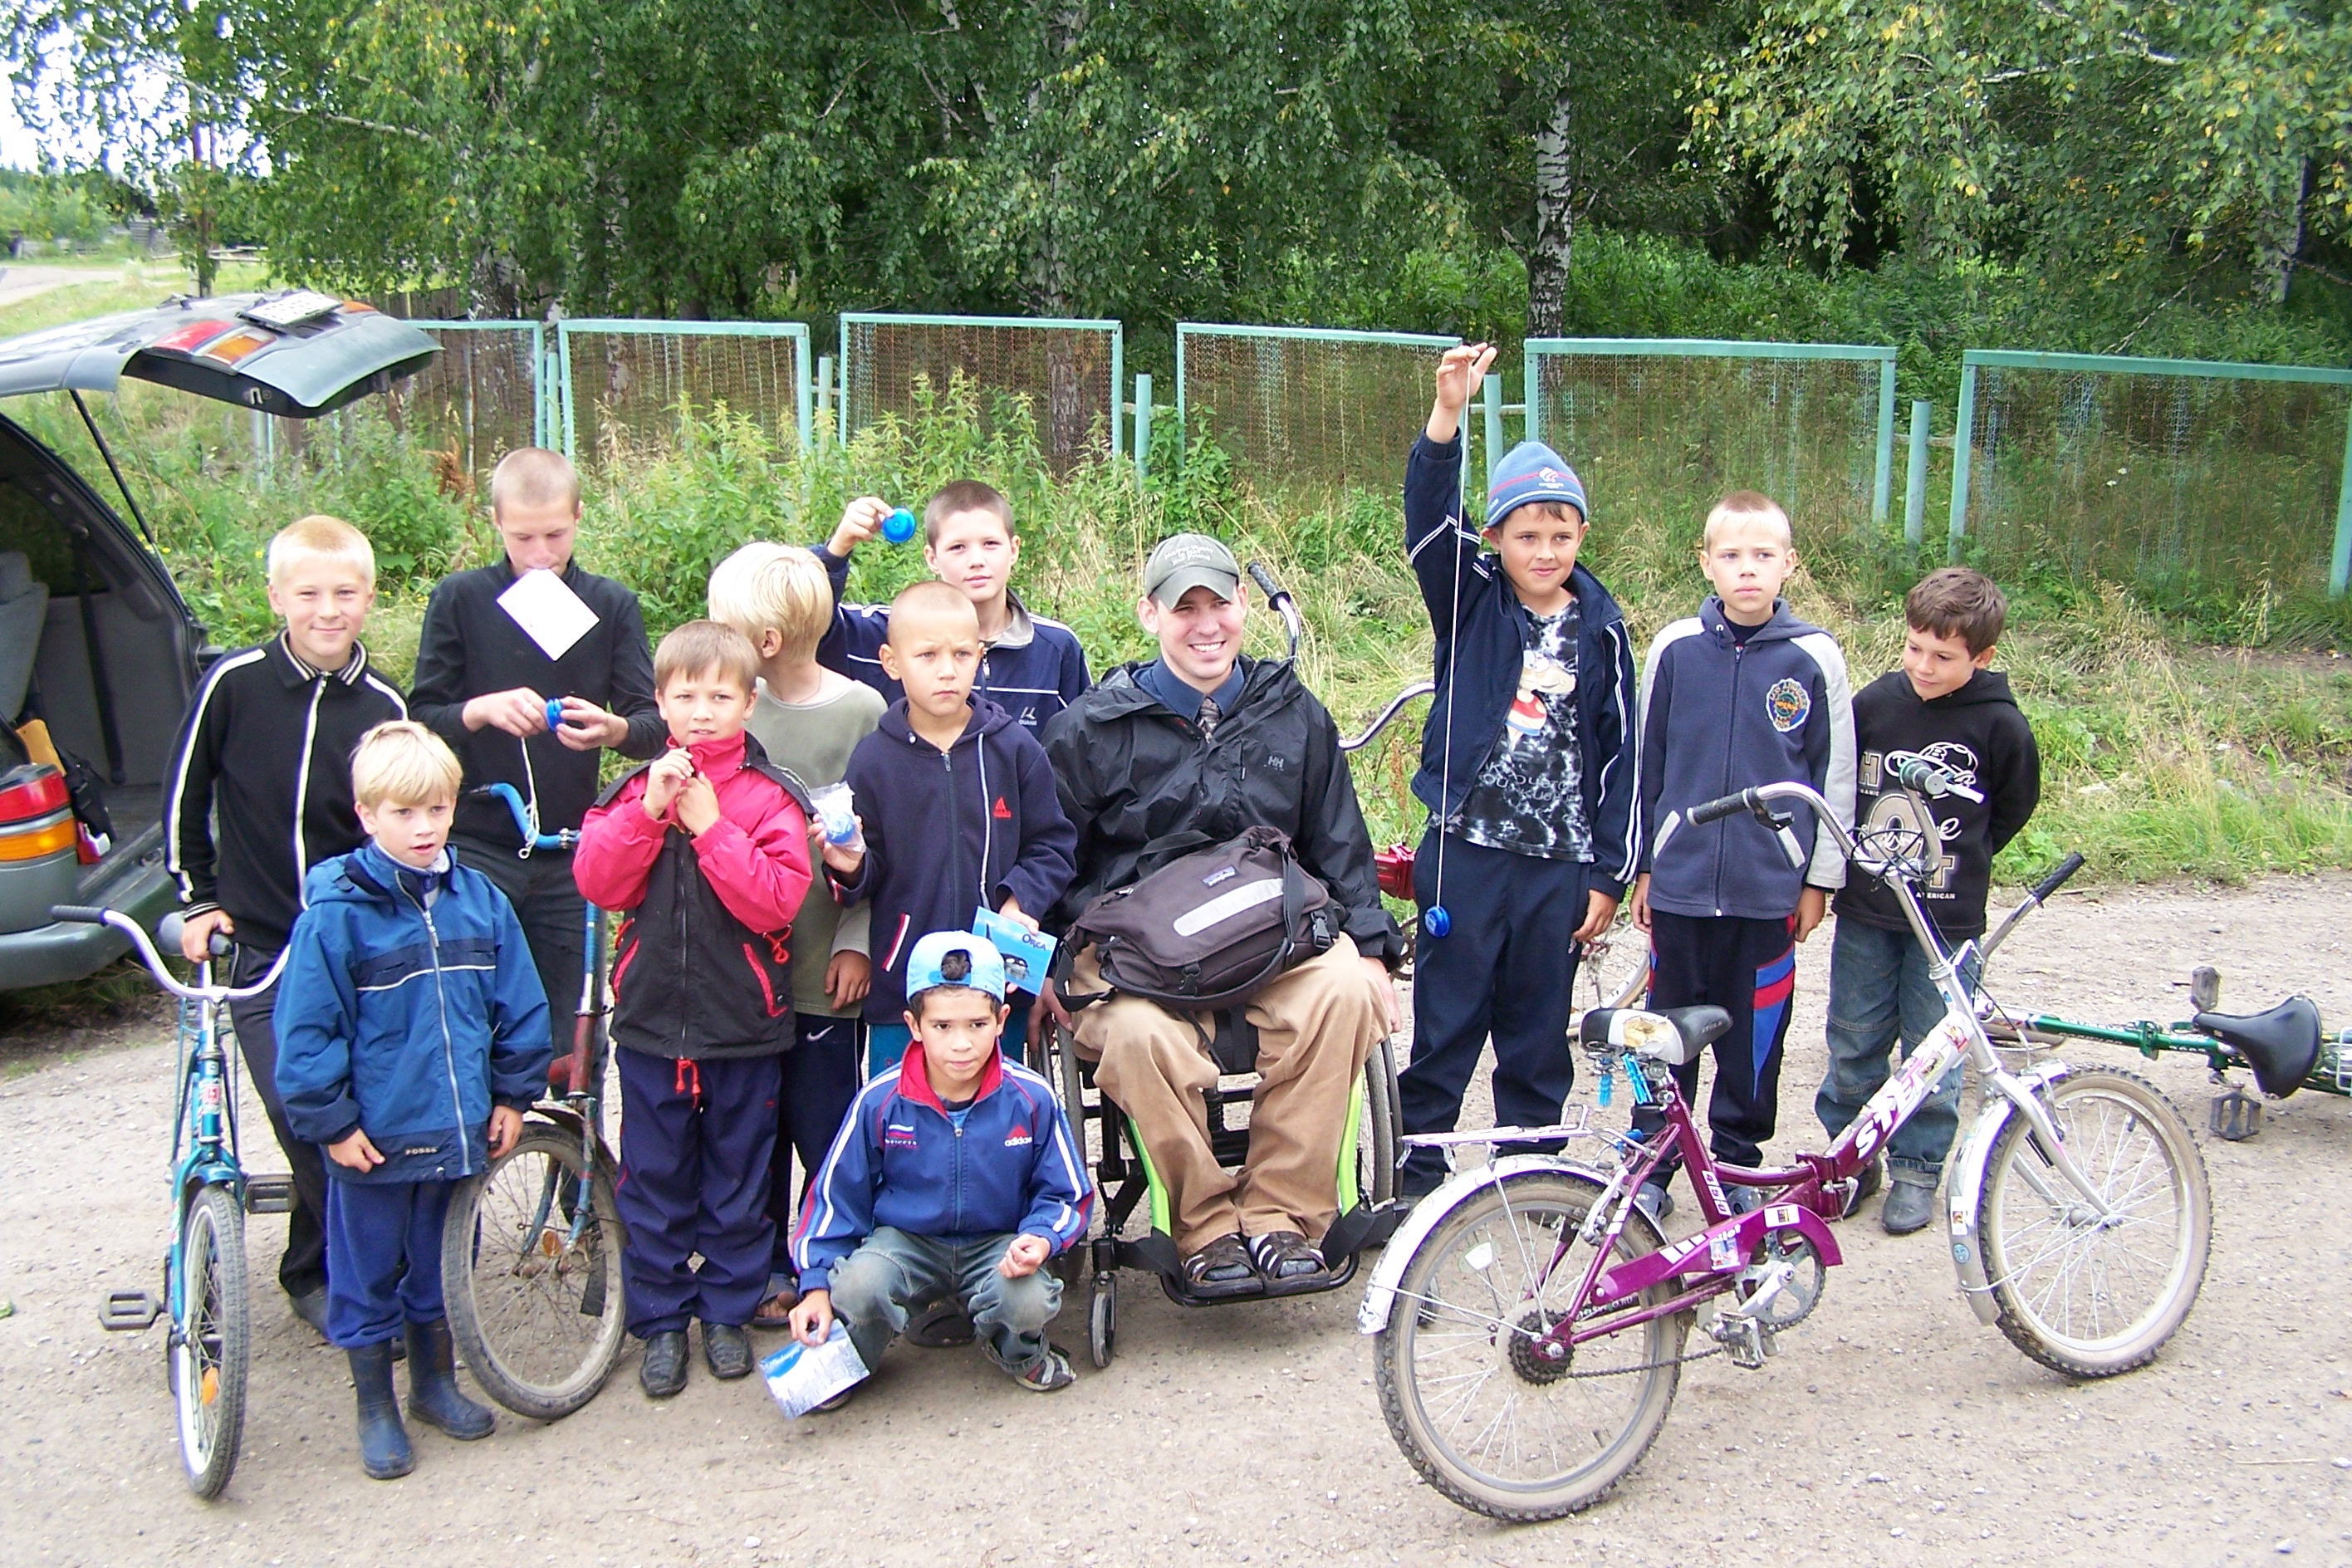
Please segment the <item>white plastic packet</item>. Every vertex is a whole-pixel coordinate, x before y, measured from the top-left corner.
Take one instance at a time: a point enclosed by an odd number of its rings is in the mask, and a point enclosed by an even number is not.
[[[835,1317],[824,1344],[811,1349],[795,1339],[761,1362],[761,1373],[785,1416],[794,1419],[856,1385],[869,1374],[843,1321]]]
[[[861,828],[855,815],[853,791],[847,782],[838,782],[810,792],[810,798],[819,816],[825,838],[832,845],[851,850],[862,849],[865,846]]]

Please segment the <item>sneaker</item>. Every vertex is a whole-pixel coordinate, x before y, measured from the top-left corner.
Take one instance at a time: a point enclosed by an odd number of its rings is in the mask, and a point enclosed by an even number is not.
[[[1882,1210],[1882,1226],[1888,1234],[1897,1236],[1910,1234],[1925,1228],[1935,1220],[1937,1209],[1937,1188],[1934,1184],[1908,1180],[1897,1175],[1890,1184]]]
[[[1068,1386],[1076,1381],[1067,1353],[1059,1347],[1048,1344],[1039,1356],[1022,1365],[1012,1365],[999,1358],[992,1346],[986,1352],[991,1362],[1013,1379],[1018,1385],[1031,1392],[1050,1393]]]
[[[1654,1224],[1661,1223],[1675,1212],[1675,1201],[1668,1188],[1662,1183],[1645,1181],[1638,1187],[1633,1200],[1635,1207]]]
[[[752,1356],[748,1337],[740,1326],[706,1322],[703,1326],[703,1345],[707,1365],[714,1377],[723,1380],[734,1380],[747,1376],[752,1368]]]
[[[650,1398],[662,1399],[672,1397],[682,1390],[688,1379],[688,1357],[687,1336],[683,1329],[656,1332],[646,1340],[640,1368],[640,1384]]]

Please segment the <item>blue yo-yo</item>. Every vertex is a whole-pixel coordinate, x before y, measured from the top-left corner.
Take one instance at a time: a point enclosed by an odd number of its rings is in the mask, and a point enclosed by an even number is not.
[[[1423,923],[1427,934],[1433,938],[1442,939],[1449,933],[1451,926],[1450,912],[1444,905],[1433,905],[1424,912]]]
[[[883,522],[881,531],[886,540],[894,544],[905,544],[913,539],[917,529],[917,520],[910,509],[900,507],[891,510]]]
[[[545,706],[545,715],[550,731],[560,728],[564,721],[562,705],[561,700],[549,700]]]

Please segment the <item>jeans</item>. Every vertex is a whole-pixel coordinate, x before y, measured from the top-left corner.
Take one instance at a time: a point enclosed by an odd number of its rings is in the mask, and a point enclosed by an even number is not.
[[[1827,1030],[1829,1069],[1816,1095],[1815,1113],[1832,1138],[1842,1133],[1891,1075],[1890,1050],[1898,1037],[1906,1055],[1942,1020],[1947,1007],[1930,975],[1927,957],[1909,931],[1893,931],[1841,917],[1836,923],[1832,957]],[[1889,1176],[1934,1187],[1955,1138],[1963,1071],[1957,1065],[1888,1142]],[[1979,966],[1972,960],[1962,970],[1962,983],[1973,988]]]
[[[1047,1352],[1043,1329],[1057,1313],[1063,1284],[1047,1265],[1021,1279],[1006,1279],[997,1269],[1014,1237],[1012,1233],[961,1237],[919,1236],[884,1226],[868,1236],[856,1251],[830,1271],[833,1312],[847,1325],[852,1340],[869,1371],[877,1367],[885,1347],[907,1326],[908,1309],[945,1298],[954,1300],[967,1314],[1001,1364],[1014,1371],[1030,1365]]]

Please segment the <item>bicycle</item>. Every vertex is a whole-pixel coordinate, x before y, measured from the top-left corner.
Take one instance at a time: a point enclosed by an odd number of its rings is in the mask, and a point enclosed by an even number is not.
[[[175,1102],[171,1161],[173,1203],[172,1239],[164,1255],[161,1300],[142,1290],[112,1291],[100,1312],[100,1325],[110,1331],[144,1331],[162,1317],[170,1318],[166,1370],[176,1409],[177,1434],[187,1485],[199,1498],[215,1499],[226,1489],[239,1456],[247,1398],[251,1331],[244,1237],[245,1215],[289,1212],[294,1204],[290,1176],[248,1176],[238,1157],[236,1056],[225,1048],[220,1021],[228,1003],[259,994],[277,982],[284,954],[257,984],[241,989],[214,984],[211,959],[198,965],[193,985],[177,980],[138,921],[116,910],[60,904],[49,911],[58,921],[107,925],[127,938],[159,985],[180,1000],[176,1043],[180,1081]],[[177,949],[180,916],[173,914],[163,922],[162,940]],[[210,948],[214,959],[228,955],[229,940],[215,932]]]
[[[1423,1144],[1567,1140],[1560,1154],[1509,1154],[1452,1178],[1401,1226],[1376,1271],[1359,1314],[1391,1436],[1423,1479],[1458,1505],[1507,1521],[1553,1519],[1593,1505],[1633,1468],[1664,1426],[1685,1363],[1719,1353],[1755,1370],[1816,1307],[1841,1251],[1827,1225],[1851,1209],[1862,1172],[1947,1074],[1966,1059],[1981,1074],[1987,1105],[1948,1167],[1949,1240],[1961,1289],[1974,1310],[2035,1361],[2074,1378],[2111,1376],[2150,1360],[2192,1310],[2206,1268],[2212,1224],[2207,1175],[2189,1128],[2156,1088],[2127,1073],[2048,1062],[2021,1076],[2006,1070],[1958,974],[1970,953],[1944,948],[1917,900],[1927,846],[1916,828],[1896,825],[1849,834],[1811,787],[1791,782],[1756,788],[1697,806],[1693,824],[1749,811],[1777,832],[1789,823],[1772,801],[1805,802],[1858,868],[1892,888],[1930,963],[1947,1014],[1827,1151],[1774,1169],[1741,1169],[1716,1163],[1666,1069],[1689,1061],[1730,1026],[1721,1008],[1597,1009],[1583,1016],[1579,1036],[1600,1072],[1602,1104],[1622,1071],[1637,1103],[1662,1107],[1665,1127],[1650,1142],[1588,1128],[1589,1112],[1556,1127],[1409,1137]],[[1705,1223],[1696,1234],[1670,1241],[1632,1201],[1640,1183],[1677,1150],[1689,1167]],[[1899,763],[1898,782],[1929,822],[1921,795],[1962,788],[1949,773],[1916,757]],[[1700,1307],[1730,1296],[1705,1331],[1713,1347],[1685,1353]],[[1742,1214],[1727,1203],[1726,1186],[1762,1191],[1762,1204]],[[1579,1163],[1568,1152],[1598,1141],[1614,1168]],[[2027,908],[2053,893],[2070,866],[2035,889]]]
[[[608,1379],[625,1345],[625,1302],[621,1264],[623,1230],[614,1196],[617,1164],[601,1131],[602,1087],[606,1058],[604,921],[593,904],[585,910],[583,974],[571,1052],[553,1066],[548,1095],[531,1108],[517,1145],[455,1191],[445,1229],[441,1264],[450,1331],[477,1383],[497,1402],[516,1414],[540,1420],[556,1420],[587,1405]],[[577,830],[544,834],[513,786],[494,783],[476,792],[502,799],[514,816],[527,850],[568,850],[577,843]]]

